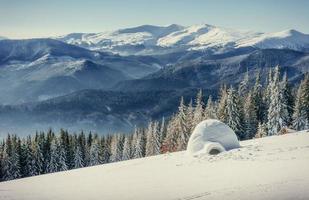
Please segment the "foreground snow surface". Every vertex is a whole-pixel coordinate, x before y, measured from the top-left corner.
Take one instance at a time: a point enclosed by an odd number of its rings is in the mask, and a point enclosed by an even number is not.
[[[112,200],[130,199],[134,200],[165,199],[182,199],[186,200],[193,199],[248,199],[252,200],[259,199],[309,199],[309,132],[304,131],[286,135],[270,137],[241,142],[241,148],[225,152],[215,156],[203,155],[196,157],[189,156],[184,152],[180,152],[116,163],[46,175],[0,183],[0,199],[53,200],[105,199]]]

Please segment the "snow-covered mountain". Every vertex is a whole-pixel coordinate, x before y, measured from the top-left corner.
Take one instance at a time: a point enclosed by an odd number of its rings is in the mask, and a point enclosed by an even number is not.
[[[87,48],[123,54],[160,54],[163,52],[172,52],[186,50],[202,50],[213,49],[222,51],[223,50],[232,48],[249,47],[253,47],[265,49],[268,48],[302,50],[309,50],[309,35],[293,30],[288,30],[280,32],[270,33],[263,33],[239,30],[215,26],[206,24],[194,25],[186,27],[174,24],[169,26],[155,26],[147,25],[113,31],[98,33],[74,33],[63,36],[56,37],[56,39],[72,44],[82,46]]]
[[[236,200],[259,200],[266,199],[279,200],[286,199],[303,200],[309,198],[309,174],[308,170],[309,160],[309,132],[303,131],[296,133],[251,140],[241,142],[241,148],[231,150],[214,156],[208,155],[201,155],[194,157],[183,152],[174,153],[97,166],[22,179],[0,183],[0,199],[17,199],[30,200],[53,199],[61,200],[110,199],[160,200],[179,199],[185,200],[196,199],[202,200],[207,199],[220,200],[225,199]]]
[[[183,29],[183,27],[178,25],[173,24],[168,26],[159,26],[145,25],[132,28],[122,29],[114,31],[109,31],[98,33],[74,33],[62,36],[56,37],[56,39],[72,44],[77,45],[95,50],[110,51],[115,53],[120,52],[122,53],[127,52],[135,52],[145,50],[146,47],[151,46],[156,46],[157,41],[158,39],[176,31]]]

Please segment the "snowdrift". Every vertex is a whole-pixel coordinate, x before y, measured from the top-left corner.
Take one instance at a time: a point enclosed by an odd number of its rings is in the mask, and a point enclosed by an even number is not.
[[[235,133],[230,127],[223,123],[217,120],[209,119],[210,120],[205,120],[199,123],[195,128],[189,140],[187,148],[187,153],[191,155],[206,154],[204,153],[213,155],[228,150],[240,147],[239,142]]]

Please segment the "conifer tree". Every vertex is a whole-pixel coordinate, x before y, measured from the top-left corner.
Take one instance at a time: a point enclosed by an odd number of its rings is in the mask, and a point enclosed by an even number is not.
[[[90,156],[89,165],[92,166],[98,165],[101,164],[99,150],[99,144],[97,139],[93,140],[92,139],[90,150]]]
[[[139,158],[144,157],[145,149],[144,151],[145,142],[142,130],[140,129],[135,129],[135,134],[134,132],[136,140],[133,141],[135,141],[134,144],[134,151],[133,158]]]
[[[121,139],[122,141],[121,135],[117,134],[112,136],[111,149],[111,154],[110,161],[113,162],[121,161],[122,157],[122,143]]]
[[[244,105],[244,110],[245,130],[245,134],[244,138],[246,139],[250,139],[254,137],[257,131],[258,122],[256,114],[255,103],[254,105],[254,100],[251,93],[249,93],[249,94],[245,100]]]
[[[59,166],[59,162],[58,145],[58,139],[55,137],[54,137],[51,143],[50,152],[50,158],[49,162],[47,166],[47,172],[51,173],[59,171],[58,170]]]
[[[227,110],[227,99],[228,95],[226,86],[225,85],[221,87],[220,92],[220,100],[218,106],[218,111],[217,115],[219,120],[225,123],[227,123],[228,119],[226,118],[228,117]]]
[[[194,109],[192,99],[191,99],[187,107],[186,108],[186,121],[188,132],[191,134],[192,133],[195,126],[193,125],[195,125],[194,122]]]
[[[294,129],[299,130],[304,130],[309,128],[309,103],[309,75],[307,74],[304,79],[299,86],[298,90],[297,91],[297,95],[296,97],[294,110],[293,117],[293,125]]]
[[[168,152],[173,152],[177,150],[178,140],[177,142],[178,136],[178,121],[177,123],[178,118],[174,115],[175,116],[172,116],[167,126],[167,134],[164,141],[163,142],[162,149],[161,147],[161,152],[165,153]]]
[[[77,143],[76,148],[74,152],[74,163],[73,168],[80,168],[84,167],[84,162],[83,160],[81,148],[79,143]]]
[[[196,102],[193,119],[194,126],[195,126],[203,120],[204,116],[203,117],[204,111],[203,105],[204,107],[203,100],[203,94],[201,88],[198,93],[196,98]]]
[[[241,96],[241,97],[246,95],[249,90],[249,77],[248,68],[245,74],[244,78],[240,83],[238,89],[238,95]]]
[[[226,101],[227,117],[227,125],[231,127],[235,132],[240,139],[243,139],[244,137],[243,117],[243,115],[242,110],[240,106],[240,102],[239,97],[236,91],[235,91],[232,86],[228,91],[228,96]]]
[[[284,103],[281,93],[282,95],[280,84],[280,76],[279,67],[278,65],[275,69],[274,76],[272,80],[272,82],[270,82],[270,100],[268,110],[268,122],[267,120],[268,135],[273,135],[278,134],[281,129],[286,125],[284,121],[284,115],[286,115],[287,111],[286,112],[286,107]]]
[[[206,119],[217,119],[216,107],[214,102],[212,100],[212,96],[210,95],[207,102],[207,107],[206,105],[204,117]]]
[[[132,158],[131,142],[131,140],[129,136],[126,136],[125,138],[123,147],[122,160],[128,160]]]
[[[252,96],[253,102],[256,112],[257,121],[261,122],[265,122],[267,118],[265,107],[263,99],[263,93],[261,81],[261,76],[260,71],[257,72],[255,83],[252,92]]]
[[[258,125],[257,132],[255,136],[255,138],[259,138],[266,137],[267,135],[267,129],[266,125],[259,122]]]

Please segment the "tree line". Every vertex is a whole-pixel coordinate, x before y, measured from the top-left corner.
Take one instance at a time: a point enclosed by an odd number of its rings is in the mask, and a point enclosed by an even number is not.
[[[186,103],[182,97],[177,112],[166,121],[164,117],[159,121],[150,121],[146,127],[135,127],[132,134],[123,134],[119,133],[101,136],[97,134],[80,132],[72,134],[63,129],[57,134],[50,129],[46,132],[38,132],[34,135],[23,138],[9,134],[0,144],[0,180],[5,181],[25,177],[68,170],[131,159],[140,158],[170,152],[185,150],[191,133],[198,123],[206,119],[219,119],[231,127],[235,132],[240,140],[250,139],[256,137],[261,137],[285,133],[287,128],[302,130],[309,128],[309,77],[307,73],[297,88],[290,85],[286,74],[281,77],[278,65],[274,70],[270,70],[266,82],[262,85],[260,73],[257,73],[254,84],[250,84],[248,72],[238,87],[222,85],[219,96],[216,100],[209,96],[205,102],[201,89],[195,99]]]

